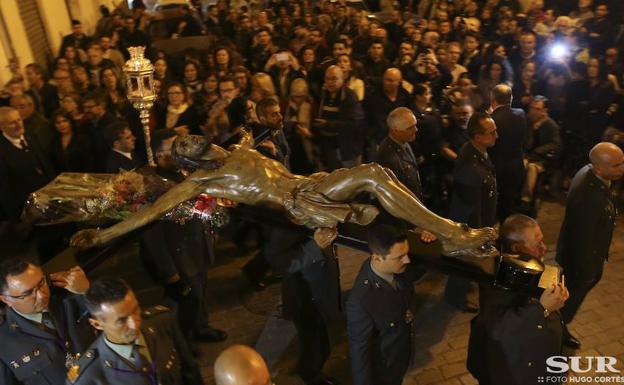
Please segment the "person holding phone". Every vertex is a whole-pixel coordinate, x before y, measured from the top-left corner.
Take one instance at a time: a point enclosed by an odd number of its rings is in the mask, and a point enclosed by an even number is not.
[[[300,66],[297,60],[291,52],[287,50],[279,50],[269,58],[264,68],[264,69],[271,77],[275,86],[277,95],[283,103],[285,101],[292,81],[297,78],[305,78],[304,74],[300,71]]]

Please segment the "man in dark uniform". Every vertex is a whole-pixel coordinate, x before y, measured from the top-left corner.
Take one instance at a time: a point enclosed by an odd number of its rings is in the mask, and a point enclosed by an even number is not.
[[[539,383],[538,377],[545,377],[549,375],[546,369],[546,359],[551,356],[561,355],[563,329],[559,310],[564,304],[569,294],[563,282],[545,290],[539,299],[531,297],[526,293],[489,286],[480,286],[480,300],[481,312],[471,321],[471,331],[468,350],[467,366],[472,375],[479,380],[479,385],[494,385],[498,384],[523,385]],[[531,257],[541,261],[545,257],[546,250],[541,229],[538,223],[530,217],[519,214],[514,214],[506,219],[501,228],[501,243],[505,252]]]
[[[467,129],[470,139],[461,149],[456,162],[453,176],[454,182],[449,218],[475,227],[492,226],[496,224],[497,181],[494,167],[489,159],[487,150],[495,144],[497,139],[497,127],[490,115],[482,112],[476,112],[471,116]],[[470,281],[454,276],[449,276],[444,297],[448,303],[464,311],[477,312],[477,307],[468,304],[467,295],[470,288]]]
[[[398,180],[406,186],[418,199],[422,201],[422,188],[417,161],[410,145],[415,139],[418,131],[416,118],[411,110],[405,107],[399,107],[390,112],[387,118],[387,124],[389,132],[387,137],[380,144],[376,160],[379,164],[392,170]],[[436,238],[432,233],[426,231],[421,231],[421,240],[426,243],[434,242]],[[389,217],[391,215],[383,211],[385,216]]]
[[[571,184],[566,203],[566,209],[557,246],[557,261],[563,268],[569,285],[570,299],[562,310],[563,321],[566,325],[571,322],[587,294],[601,280],[604,262],[607,260],[616,217],[616,205],[611,194],[610,187],[612,182],[621,179],[624,174],[624,155],[619,147],[611,143],[603,142],[593,147],[589,154],[591,164],[586,165],[577,172]],[[566,326],[564,330],[564,344],[574,348],[580,348],[580,342],[569,333]]]
[[[422,187],[416,158],[409,144],[415,140],[418,131],[416,118],[411,110],[405,107],[398,107],[390,112],[387,117],[388,135],[380,144],[376,159],[377,163],[392,170],[401,183],[402,183],[420,200],[422,200]]]
[[[523,109],[511,108],[512,96],[512,90],[507,84],[499,84],[492,89],[491,96],[491,107],[493,111],[491,115],[497,127],[499,138],[494,146],[487,150],[495,167],[499,190],[497,214],[500,222],[512,213],[516,204],[518,203],[523,185],[525,172],[524,161],[524,155],[528,134],[526,117]]]
[[[431,87],[425,84],[415,83],[413,92],[414,98],[413,109],[418,122],[419,135],[411,145],[419,161],[421,174],[423,182],[423,200],[429,209],[439,214],[443,204],[442,178],[441,162],[439,156],[442,145],[441,120],[439,112],[431,103],[432,94]]]
[[[296,327],[300,343],[300,350],[297,366],[297,372],[306,384],[323,385],[339,384],[337,380],[323,374],[322,369],[331,352],[331,344],[330,333],[331,326],[340,316],[340,289],[338,261],[332,245],[337,235],[336,228],[317,228],[312,239],[302,236],[297,244],[293,248],[295,252],[282,283],[283,314],[285,318],[292,319]]]
[[[81,268],[75,267],[65,272],[59,272],[46,276],[38,265],[21,258],[12,258],[3,262],[0,266],[0,299],[6,306],[6,315],[0,317],[0,384],[11,385],[63,384],[67,370],[73,363],[78,353],[83,351],[95,338],[94,332],[87,322],[86,311],[81,294],[87,291],[90,284]],[[51,290],[49,283],[77,295],[67,295],[61,290]]]
[[[112,278],[105,278],[93,281],[86,296],[87,306],[91,315],[89,322],[102,333],[67,374],[67,384],[117,384],[148,385],[159,384],[166,385],[177,384],[194,385],[203,383],[198,367],[194,360],[178,327],[173,313],[163,306],[157,306],[142,312],[133,291],[123,280]]]
[[[408,280],[404,273],[410,262],[408,254],[409,248],[405,232],[393,226],[381,225],[370,228],[368,240],[372,255],[363,263],[346,303],[347,324],[353,381],[353,385],[400,385],[409,365],[412,348],[413,332],[412,328],[414,291],[413,283]]]
[[[279,265],[280,258],[291,252],[289,248],[297,238],[293,238],[291,232],[268,225],[260,225],[261,240],[260,251],[243,268],[243,272],[256,291],[265,288],[264,279],[272,264]],[[254,136],[260,135],[261,131],[267,129],[271,131],[271,136],[257,145],[257,150],[264,155],[280,162],[289,168],[290,164],[290,148],[283,130],[283,119],[277,99],[271,98],[264,98],[255,107],[260,124],[251,126]]]
[[[211,255],[214,251],[212,236],[200,219],[193,218],[181,223],[169,220],[158,221],[146,227],[142,232],[140,237],[141,255],[146,267],[165,288],[166,295],[178,305],[177,312],[181,330],[194,351],[194,341],[198,339],[210,342],[224,341],[228,337],[225,332],[211,327],[208,322],[207,295],[207,276]],[[182,182],[184,178],[171,155],[173,143],[177,136],[174,130],[163,129],[155,132],[152,137],[152,147],[157,166],[156,171],[158,175],[174,182]]]

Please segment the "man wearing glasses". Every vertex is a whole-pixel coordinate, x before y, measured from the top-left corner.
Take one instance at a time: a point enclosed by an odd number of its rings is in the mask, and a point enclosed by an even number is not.
[[[9,385],[26,384],[63,384],[68,369],[78,357],[77,352],[83,352],[95,336],[89,325],[85,307],[82,302],[82,296],[89,287],[89,282],[83,270],[79,266],[66,271],[45,275],[40,266],[22,258],[6,260],[0,264],[0,299],[6,306],[5,316],[0,319],[0,339],[2,346],[0,350],[0,383]],[[49,284],[77,295],[67,295],[50,288]]]

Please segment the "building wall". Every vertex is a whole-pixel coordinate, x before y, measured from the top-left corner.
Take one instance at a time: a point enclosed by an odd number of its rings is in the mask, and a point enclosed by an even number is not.
[[[9,33],[9,38],[15,51],[15,55],[19,60],[21,65],[23,66],[33,61],[33,56],[20,15],[17,3],[18,0],[0,0],[0,9],[3,19],[6,24],[6,28]],[[6,82],[11,78],[10,72],[7,67],[9,61],[13,56],[9,47],[3,47],[0,51],[0,87],[3,87]]]
[[[63,36],[71,32],[71,19],[75,18],[82,21],[85,33],[92,34],[95,30],[96,24],[100,16],[99,9],[100,3],[108,6],[111,11],[118,5],[125,2],[125,0],[36,0],[52,52],[56,56],[60,47]],[[33,54],[27,38],[25,29],[19,13],[18,0],[0,0],[0,12],[5,23],[9,35],[7,40],[12,44],[7,44],[0,39],[0,90],[11,77],[8,65],[11,58],[17,56],[22,67],[29,63],[33,62]],[[0,30],[3,35],[5,30]]]

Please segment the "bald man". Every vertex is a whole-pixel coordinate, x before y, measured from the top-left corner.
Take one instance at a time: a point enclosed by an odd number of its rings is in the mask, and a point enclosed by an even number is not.
[[[318,110],[312,123],[312,129],[315,134],[317,144],[321,152],[321,161],[324,169],[329,172],[342,167],[352,167],[360,163],[361,159],[363,143],[363,136],[361,130],[364,114],[362,107],[355,93],[349,88],[344,86],[344,79],[342,69],[335,65],[327,67],[325,79]]]
[[[498,218],[501,223],[513,212],[520,199],[521,192],[523,185],[523,177],[526,173],[524,163],[525,149],[528,136],[526,116],[523,110],[511,107],[512,99],[512,89],[506,84],[499,84],[494,87],[491,93],[491,105],[492,111],[491,116],[497,126],[498,139],[493,147],[488,149],[488,153],[495,168],[499,195],[497,205],[497,212]]]
[[[244,345],[234,345],[224,350],[217,358],[214,365],[214,372],[216,385],[266,385],[271,384],[270,374],[265,362],[261,356],[253,349]]]
[[[590,163],[579,170],[572,181],[566,203],[565,215],[560,232],[557,249],[557,262],[563,267],[570,294],[570,297],[562,311],[562,317],[565,324],[571,322],[587,294],[601,280],[604,261],[607,260],[616,216],[616,205],[611,196],[611,182],[621,179],[624,174],[624,154],[621,149],[612,143],[602,142],[593,147],[589,153]],[[564,330],[564,344],[574,348],[580,348],[580,342],[568,332],[567,326]]]
[[[390,68],[385,71],[381,85],[374,87],[367,93],[363,102],[364,109],[366,116],[366,125],[368,145],[372,147],[377,147],[380,143],[388,134],[388,128],[386,120],[390,112],[399,107],[409,107],[411,100],[411,96],[402,85],[403,78],[401,71],[397,68]]]

